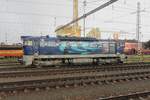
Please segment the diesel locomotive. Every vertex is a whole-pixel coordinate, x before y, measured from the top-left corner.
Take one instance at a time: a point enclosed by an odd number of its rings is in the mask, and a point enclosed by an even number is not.
[[[96,64],[109,63],[123,63],[125,57],[123,53],[124,47],[123,43],[117,43],[116,41],[112,40],[100,40],[93,38],[88,38],[66,37],[62,37],[56,36],[58,37],[42,36],[21,36],[21,38],[23,42],[23,49],[24,53],[23,57],[23,61],[26,66],[35,65],[39,65],[37,66],[44,65],[58,65],[67,64],[86,63],[92,63]]]

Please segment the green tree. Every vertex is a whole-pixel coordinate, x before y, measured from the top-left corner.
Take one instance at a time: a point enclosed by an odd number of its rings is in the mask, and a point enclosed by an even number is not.
[[[150,39],[148,42],[144,43],[145,50],[146,49],[150,49]]]

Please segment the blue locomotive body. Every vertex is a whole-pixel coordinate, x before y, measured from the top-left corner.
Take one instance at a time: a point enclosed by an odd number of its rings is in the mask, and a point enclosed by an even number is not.
[[[92,38],[84,38],[66,37],[54,37],[44,36],[38,37],[26,36],[22,36],[23,43],[24,55],[24,61],[26,65],[30,65],[34,63],[45,61],[58,63],[59,61],[64,62],[66,59],[70,64],[70,62],[72,63],[74,59],[92,59],[92,60],[96,59],[96,61],[99,61],[100,59],[113,58],[120,59],[120,55],[116,54],[118,53],[118,47],[116,42],[114,41],[103,40],[99,40]]]

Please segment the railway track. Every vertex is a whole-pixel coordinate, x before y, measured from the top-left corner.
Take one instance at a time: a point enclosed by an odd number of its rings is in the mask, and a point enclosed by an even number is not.
[[[141,69],[139,70],[146,69],[146,70],[150,69],[150,65],[148,64],[144,64],[140,65],[126,65],[119,67],[121,66],[110,66],[94,67],[86,67],[70,68],[43,68],[45,69],[41,68],[37,69],[38,68],[29,68],[29,69],[27,68],[23,69],[25,68],[18,70],[14,70],[6,71],[8,70],[0,71],[0,78],[5,78],[18,77],[22,77],[37,76],[41,76],[42,74],[42,76],[46,75],[44,76],[51,75],[57,75],[68,74],[72,74],[77,73],[75,74],[86,73],[93,73],[100,72],[98,73],[105,71],[121,71],[132,70]]]
[[[0,61],[0,64],[4,64],[11,63],[9,64],[14,63],[18,63],[18,61]]]
[[[61,68],[44,68],[46,69],[40,68],[35,70],[35,68],[31,68],[24,70],[24,68],[16,71],[15,70],[11,70],[10,72],[7,70],[0,72],[0,97],[4,97],[8,95],[14,95],[19,92],[19,93],[23,92],[33,91],[48,90],[52,88],[64,88],[81,86],[96,85],[102,85],[117,84],[117,83],[133,81],[138,80],[150,80],[150,71],[149,64],[136,64],[138,65],[132,64],[126,64],[128,65],[124,65],[120,66],[120,65],[97,67],[91,67],[65,68],[67,67]],[[108,99],[107,98],[102,98],[104,99]],[[115,99],[113,99],[113,100],[117,100]]]
[[[18,63],[12,63],[10,64],[0,64],[0,68],[9,67],[14,67],[18,66],[18,67],[22,64]]]
[[[16,71],[20,70],[18,71],[31,70],[35,70],[39,69],[37,70],[46,69],[58,70],[61,69],[77,69],[90,68],[88,69],[92,68],[90,69],[96,68],[100,68],[105,69],[103,68],[108,69],[109,67],[109,69],[113,68],[111,69],[125,68],[126,66],[126,68],[128,67],[133,68],[137,67],[136,68],[142,67],[142,68],[146,67],[145,68],[149,66],[150,66],[150,63],[131,63],[129,64],[121,64],[107,65],[91,65],[93,64],[89,65],[81,65],[83,64],[75,65],[66,65],[53,67],[49,66],[36,68],[35,66],[31,66],[27,67],[22,65],[18,65],[11,67],[12,66],[7,67],[5,66],[0,68],[0,72],[3,71]]]
[[[53,88],[70,87],[82,86],[93,85],[102,85],[115,84],[119,82],[125,82],[137,80],[150,80],[150,70],[146,70],[140,71],[142,70],[138,70],[134,71],[129,71],[121,72],[117,72],[111,73],[113,72],[108,73],[102,72],[104,73],[93,73],[79,74],[61,75],[54,75],[53,77],[41,78],[41,77],[37,79],[35,78],[24,79],[16,80],[12,81],[10,80],[6,82],[2,81],[0,83],[0,92],[11,93],[16,93],[16,91],[25,91],[23,92],[30,91],[38,91],[41,89],[47,90],[48,89]]]
[[[113,96],[105,98],[100,98],[96,100],[150,100],[150,91],[146,91],[144,92],[138,92],[125,95],[115,96]]]
[[[12,62],[11,61],[9,62],[5,62],[7,61],[1,62],[0,60],[0,67],[6,66],[4,67],[9,66],[13,66],[22,65],[20,63],[16,61]]]

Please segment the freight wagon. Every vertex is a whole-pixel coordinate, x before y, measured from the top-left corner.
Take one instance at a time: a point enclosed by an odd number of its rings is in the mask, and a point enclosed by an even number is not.
[[[56,37],[42,36],[38,37],[26,36],[22,36],[21,38],[23,41],[23,47],[24,53],[23,60],[25,65],[51,65],[68,64],[81,63],[85,63],[90,62],[95,64],[104,63],[122,63],[124,58],[124,54],[120,54],[117,49],[118,47],[116,42],[112,40],[98,40],[94,38],[87,38],[67,37]]]
[[[23,51],[22,46],[18,46],[8,45],[1,45],[0,48],[0,57],[7,58],[22,58],[23,54]]]

